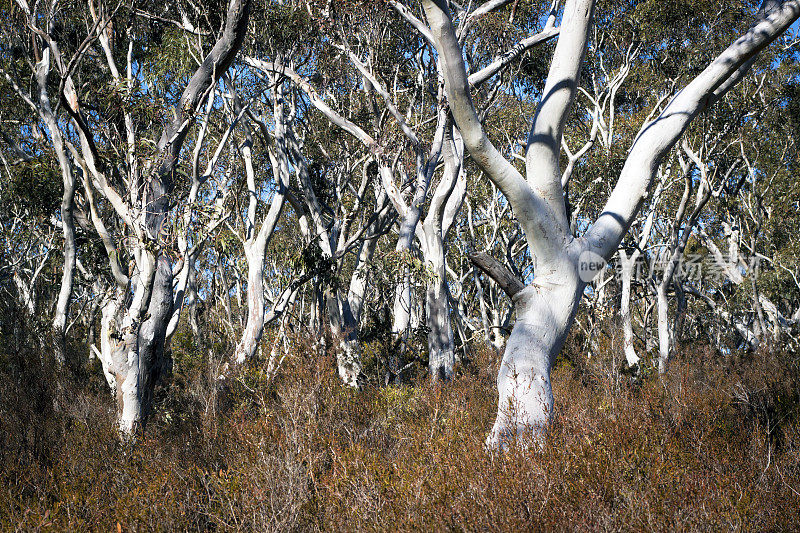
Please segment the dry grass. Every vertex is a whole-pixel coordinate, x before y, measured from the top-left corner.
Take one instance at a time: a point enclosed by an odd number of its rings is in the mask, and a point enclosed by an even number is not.
[[[767,353],[722,362],[701,350],[681,354],[666,379],[609,379],[604,361],[587,361],[578,355],[560,361],[553,378],[558,406],[545,449],[494,454],[485,452],[482,442],[493,420],[495,355],[485,349],[460,369],[458,378],[443,387],[430,386],[422,379],[406,385],[352,391],[341,387],[332,372],[333,359],[303,347],[289,359],[276,381],[268,383],[255,366],[221,394],[214,392],[197,361],[177,354],[174,384],[160,395],[154,420],[134,448],[115,440],[109,398],[99,383],[63,384],[57,396],[44,385],[40,365],[3,364],[0,379],[0,524],[4,530],[140,530],[459,530],[518,531],[541,530],[794,530],[800,523],[800,429],[797,358]]]

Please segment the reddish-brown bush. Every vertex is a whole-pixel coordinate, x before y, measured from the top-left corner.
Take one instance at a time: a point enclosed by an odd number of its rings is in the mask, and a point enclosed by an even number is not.
[[[614,386],[607,386],[606,363],[573,355],[560,361],[552,377],[558,404],[546,445],[499,454],[484,451],[483,440],[493,420],[496,399],[493,383],[496,355],[481,348],[450,383],[433,387],[422,379],[405,385],[352,391],[338,384],[331,355],[313,353],[307,345],[288,358],[277,377],[270,382],[258,366],[248,369],[219,394],[204,373],[185,374],[179,358],[171,388],[160,395],[155,418],[134,447],[115,439],[111,402],[103,388],[65,383],[57,394],[44,387],[38,368],[3,367],[0,389],[0,523],[7,530],[377,530],[463,530],[518,531],[541,530],[793,530],[800,524],[800,428],[797,359],[774,352],[722,360],[703,353],[680,353],[667,377],[617,378]]]

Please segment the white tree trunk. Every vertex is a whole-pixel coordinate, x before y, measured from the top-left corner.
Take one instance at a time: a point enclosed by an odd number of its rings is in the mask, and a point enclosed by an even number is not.
[[[187,284],[185,305],[187,308],[189,323],[195,340],[199,342],[201,338],[201,333],[199,321],[199,300],[197,290],[196,269],[192,268],[189,273],[189,279]]]
[[[76,255],[75,226],[73,216],[73,209],[75,190],[75,181],[71,170],[67,170],[68,162],[62,162],[62,172],[64,179],[64,189],[61,206],[62,225],[64,237],[64,258],[61,284],[58,297],[53,324],[56,336],[55,351],[56,360],[58,364],[64,364],[66,355],[66,334],[69,312],[69,305],[72,298],[74,274],[76,266]],[[58,151],[60,142],[54,142]],[[63,152],[63,145],[59,148]]]
[[[620,250],[619,254],[621,269],[621,300],[620,311],[623,330],[624,353],[628,366],[632,368],[636,366],[639,362],[639,358],[634,347],[634,339],[631,312],[631,291],[632,279],[636,260],[639,255],[635,253],[629,258],[625,250]]]
[[[454,337],[450,318],[450,297],[447,283],[446,252],[446,237],[462,205],[466,189],[466,179],[462,171],[463,165],[464,149],[459,132],[453,128],[451,120],[446,120],[443,133],[442,152],[445,164],[442,177],[433,195],[428,213],[422,225],[421,240],[426,265],[431,270],[426,289],[426,315],[428,331],[429,369],[432,380],[452,378],[455,361]]]
[[[507,326],[506,322],[502,320],[502,316],[500,312],[500,306],[498,305],[493,311],[492,341],[490,341],[499,354],[504,350],[506,343],[506,339],[503,333],[504,330]]]
[[[172,311],[172,272],[168,261],[164,255],[155,260],[145,250],[139,253],[139,274],[134,277],[135,291],[130,306],[125,307],[127,291],[121,289],[117,291],[116,297],[103,306],[101,324],[101,345],[100,356],[104,374],[116,399],[119,430],[123,437],[130,438],[146,423],[155,384],[166,368],[164,349],[166,331]]]
[[[569,330],[587,278],[577,276],[612,257],[636,217],[656,175],[661,161],[685,131],[692,119],[735,85],[749,68],[757,54],[800,17],[800,0],[766,3],[755,24],[677,94],[656,120],[643,128],[630,150],[618,181],[599,217],[581,239],[573,240],[566,214],[559,162],[563,129],[577,90],[582,61],[590,35],[594,2],[590,0],[566,0],[560,32],[541,100],[528,137],[525,178],[503,156],[487,137],[473,104],[461,47],[446,0],[423,0],[423,5],[438,53],[450,109],[472,159],[505,195],[525,234],[535,264],[534,283],[524,289],[508,290],[517,303],[517,320],[508,343],[498,379],[499,414],[487,444],[501,447],[507,438],[530,429],[540,435],[552,413],[553,398],[550,383],[550,368]],[[506,283],[507,288],[521,283]]]
[[[337,354],[337,370],[340,377],[345,384],[352,387],[358,387],[358,379],[361,373],[361,351],[358,339],[358,325],[353,316],[346,298],[342,298],[337,291],[328,289],[325,295],[328,315],[333,335],[339,339]]]
[[[553,412],[554,403],[550,379],[552,365],[562,346],[574,318],[585,285],[574,275],[561,275],[565,270],[575,272],[574,263],[570,262],[555,270],[553,275],[540,277],[513,297],[517,313],[517,319],[508,340],[498,376],[499,409],[496,421],[487,440],[487,446],[494,448],[504,448],[513,438],[531,435],[540,440]]]
[[[263,271],[266,251],[279,219],[284,206],[289,185],[289,162],[286,141],[286,130],[284,102],[284,93],[275,77],[275,100],[273,104],[273,110],[275,122],[274,135],[274,150],[270,151],[273,177],[277,187],[268,210],[258,230],[256,226],[259,192],[256,186],[256,180],[252,154],[252,140],[248,125],[246,129],[246,141],[241,150],[242,158],[245,164],[245,171],[249,196],[247,218],[246,239],[244,243],[245,255],[248,264],[247,303],[248,312],[245,327],[234,354],[234,363],[240,364],[255,357],[263,332],[265,322],[264,275]]]
[[[247,295],[247,321],[239,343],[236,348],[234,358],[235,363],[241,364],[255,356],[263,333],[265,309],[263,268],[264,264],[264,251],[257,242],[245,246],[245,252],[248,268]]]
[[[56,337],[55,348],[55,359],[58,364],[63,364],[65,357],[65,338],[68,319],[69,305],[72,297],[74,273],[76,265],[75,227],[73,217],[74,198],[76,186],[72,165],[67,155],[64,140],[55,115],[52,109],[47,91],[47,85],[51,62],[51,52],[58,61],[59,55],[48,47],[44,52],[42,58],[36,65],[36,77],[39,88],[38,101],[40,118],[45,122],[51,137],[51,142],[61,170],[64,189],[60,209],[62,218],[61,222],[64,238],[64,258],[61,283],[54,314],[53,326]],[[66,97],[74,101],[76,97],[71,78],[68,78],[64,91]]]
[[[395,291],[395,297],[393,309],[393,321],[392,332],[399,338],[406,339],[411,322],[412,305],[410,271],[403,265],[398,273],[399,279]],[[419,209],[410,208],[411,213],[406,214],[400,225],[400,233],[395,249],[398,254],[410,254],[415,231],[420,217]]]
[[[659,374],[665,373],[669,362],[672,342],[672,333],[669,322],[669,302],[667,296],[667,288],[664,284],[660,284],[657,289],[657,325],[659,353]]]
[[[430,231],[425,231],[426,245],[426,263],[432,270],[432,274],[426,285],[426,324],[428,328],[429,370],[433,380],[451,379],[455,360],[454,338],[450,318],[444,251],[444,246],[440,234]]]

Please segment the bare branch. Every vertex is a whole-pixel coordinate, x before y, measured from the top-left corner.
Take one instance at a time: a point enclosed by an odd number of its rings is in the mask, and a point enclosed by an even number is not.
[[[513,299],[515,295],[524,289],[524,284],[503,265],[486,252],[480,252],[469,255],[470,261],[498,284],[509,297]]]

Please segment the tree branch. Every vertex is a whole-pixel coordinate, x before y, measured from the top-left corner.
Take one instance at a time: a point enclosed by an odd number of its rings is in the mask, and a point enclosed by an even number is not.
[[[478,252],[468,256],[471,262],[498,284],[509,297],[513,299],[515,295],[524,289],[524,284],[503,265],[486,252]]]
[[[800,15],[800,0],[785,0],[781,2],[766,2],[756,21],[744,35],[735,41],[704,70],[676,95],[655,121],[644,127],[634,142],[619,179],[600,216],[585,235],[586,247],[608,259],[615,251],[634,219],[644,199],[664,156],[669,152],[695,117],[721,97],[724,92],[732,87],[731,79],[739,79],[752,58],[788,29]]]

